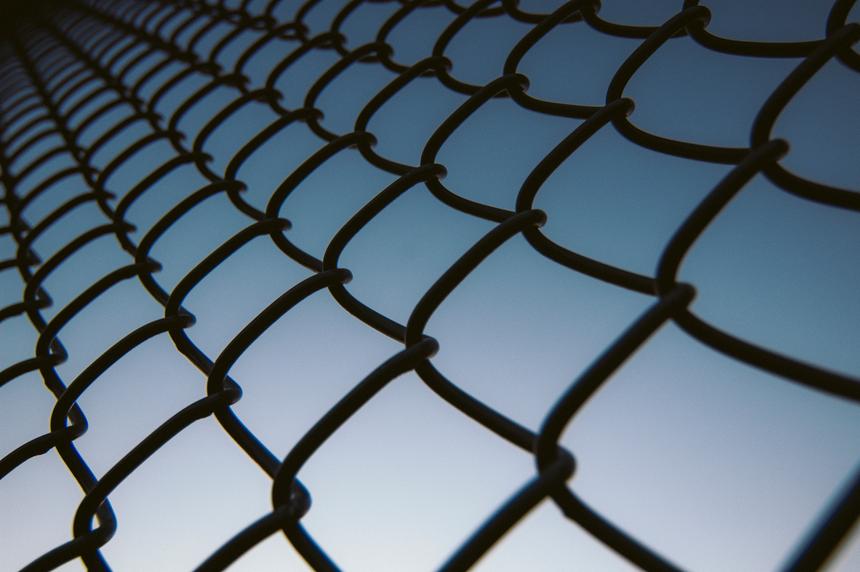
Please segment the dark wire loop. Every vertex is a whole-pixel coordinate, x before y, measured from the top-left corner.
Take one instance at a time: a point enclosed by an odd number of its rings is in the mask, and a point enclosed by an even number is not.
[[[679,284],[671,291],[665,294],[615,341],[605,352],[592,363],[556,403],[545,419],[535,444],[535,453],[538,471],[547,470],[557,459],[558,443],[565,427],[588,400],[631,355],[661,326],[675,314],[688,305],[696,292],[690,285]],[[646,570],[680,570],[679,568],[591,510],[567,488],[555,488],[551,493],[553,499],[565,515],[575,521],[631,562]]]
[[[698,6],[687,8],[676,15],[651,34],[625,61],[618,69],[609,84],[606,96],[607,103],[620,99],[628,82],[645,61],[650,57],[666,42],[694,22],[708,22],[711,13],[705,8]],[[747,149],[711,146],[665,138],[638,128],[625,117],[619,117],[612,122],[620,133],[635,144],[667,154],[710,162],[736,164],[744,155]]]
[[[616,37],[635,39],[645,39],[655,32],[660,26],[646,26],[632,25],[614,22],[609,21],[599,16],[600,2],[594,1],[585,3],[583,7],[582,14],[585,21],[591,28],[601,33]],[[672,37],[682,37],[686,34],[685,30],[677,30]]]
[[[746,41],[720,37],[710,33],[706,28],[706,22],[694,21],[687,28],[688,33],[693,39],[704,47],[716,52],[751,57],[782,58],[799,58],[806,57],[821,44],[821,40],[796,42],[768,42]],[[699,0],[684,0],[684,9],[699,6]]]
[[[504,64],[504,75],[509,75],[518,73],[517,69],[523,57],[545,36],[562,23],[568,22],[584,13],[594,0],[573,0],[564,4],[544,19],[521,38],[508,54]],[[525,89],[508,91],[513,100],[525,108],[538,112],[567,117],[585,119],[600,109],[596,106],[582,105],[544,101],[526,94]]]
[[[528,84],[526,77],[519,74],[501,76],[478,90],[447,118],[443,121],[426,142],[421,157],[422,165],[436,163],[437,156],[443,144],[475,111],[492,98],[503,92],[526,88]],[[500,222],[507,220],[513,212],[467,199],[447,189],[438,179],[431,179],[425,183],[431,193],[443,203],[462,212],[491,221]]]
[[[752,146],[761,145],[769,139],[776,121],[791,99],[826,62],[860,40],[860,24],[855,23],[846,26],[835,32],[795,68],[775,90],[761,108],[755,119],[752,129],[751,138]],[[852,191],[801,178],[783,167],[778,163],[774,162],[765,167],[764,172],[769,179],[780,188],[809,200],[860,212],[860,190]]]
[[[634,106],[631,99],[619,99],[609,104],[592,115],[553,149],[533,170],[526,178],[517,197],[516,206],[518,212],[534,209],[534,200],[540,188],[552,174],[572,153],[595,133],[617,116],[626,115],[632,112]],[[547,237],[536,227],[524,229],[523,235],[537,251],[560,264],[589,276],[644,294],[654,294],[654,283],[651,278],[606,264],[570,250],[557,244]]]
[[[356,62],[360,62],[375,54],[390,53],[392,49],[387,44],[371,43],[358,48],[350,52],[344,52],[343,57],[322,74],[307,92],[304,102],[304,107],[308,109],[317,109],[316,103],[318,98],[331,82]],[[308,118],[307,122],[312,131],[326,141],[332,141],[343,135],[338,135],[323,127],[320,121],[321,115],[316,115]]]
[[[488,10],[494,10],[505,11],[503,6],[488,8],[494,3],[501,0],[478,0],[460,13],[441,33],[433,47],[432,55],[436,57],[445,57],[445,51],[452,40],[471,20],[489,15]],[[456,78],[445,69],[438,72],[438,77],[441,83],[450,89],[466,95],[473,95],[481,90],[482,86],[468,83]],[[491,97],[504,96],[503,92],[494,92]]]
[[[404,342],[408,347],[418,343],[425,337],[424,330],[431,316],[448,295],[488,256],[506,241],[529,226],[539,226],[545,223],[546,215],[542,211],[532,210],[514,214],[486,234],[455,262],[427,291],[414,308],[407,322]],[[527,451],[531,450],[535,435],[529,430],[458,388],[436,369],[428,359],[415,368],[419,376],[437,394],[462,412],[513,444]]]
[[[327,270],[337,268],[340,255],[351,240],[377,215],[404,193],[418,184],[433,178],[442,178],[446,171],[442,165],[433,164],[416,168],[392,183],[365,205],[332,237],[322,259],[322,269]],[[348,312],[369,326],[401,343],[405,341],[405,327],[356,299],[341,283],[330,286],[332,295]]]
[[[355,124],[355,132],[367,132],[368,124],[376,113],[394,96],[409,85],[414,79],[430,74],[434,74],[450,66],[450,61],[443,57],[431,57],[420,61],[403,71],[366,103],[357,116]],[[359,150],[368,162],[377,167],[397,175],[403,175],[410,171],[413,167],[388,159],[375,152],[369,141],[361,141],[358,145]]]

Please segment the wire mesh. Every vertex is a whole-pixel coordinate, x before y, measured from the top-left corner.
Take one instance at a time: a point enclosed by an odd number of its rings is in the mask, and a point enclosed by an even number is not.
[[[681,264],[705,230],[754,177],[762,175],[787,194],[854,213],[860,210],[858,191],[803,178],[780,163],[789,143],[772,135],[776,121],[795,95],[832,59],[860,73],[860,56],[851,48],[860,38],[860,24],[846,23],[853,1],[838,0],[832,5],[822,39],[796,42],[757,42],[717,36],[709,31],[710,10],[691,0],[660,26],[634,26],[603,19],[598,2],[574,0],[546,13],[529,12],[512,0],[481,0],[465,7],[451,0],[399,2],[369,43],[350,48],[340,28],[364,2],[353,0],[343,6],[323,33],[311,33],[305,19],[320,0],[308,0],[287,17],[283,2],[72,0],[25,7],[5,46],[0,104],[0,165],[8,223],[1,231],[17,243],[14,255],[0,263],[0,271],[19,273],[24,286],[20,300],[0,310],[0,321],[24,315],[39,334],[34,354],[0,371],[0,387],[36,371],[55,399],[48,431],[0,458],[0,479],[39,454],[58,454],[85,494],[74,517],[72,539],[35,558],[24,570],[49,570],[77,558],[94,571],[110,568],[100,549],[109,542],[123,516],[113,511],[109,495],[154,454],[198,420],[213,416],[240,450],[271,478],[272,511],[247,526],[200,564],[199,570],[222,570],[269,536],[280,532],[314,570],[338,570],[338,566],[301,520],[312,509],[312,494],[297,477],[302,467],[330,437],[399,375],[413,371],[447,405],[535,459],[536,474],[455,548],[441,570],[468,570],[537,505],[549,498],[565,516],[632,564],[647,570],[681,570],[671,554],[663,554],[594,509],[576,494],[575,452],[560,446],[561,435],[587,401],[668,321],[717,352],[800,385],[856,404],[860,399],[859,380],[753,343],[701,319],[689,307],[696,290],[677,278]],[[458,386],[435,367],[432,358],[443,343],[424,333],[428,322],[446,298],[497,248],[520,234],[536,252],[564,268],[616,287],[653,297],[653,302],[557,399],[535,432]],[[550,214],[533,207],[542,186],[570,156],[602,129],[614,129],[632,143],[667,155],[730,166],[730,171],[683,220],[679,220],[652,276],[637,273],[564,247],[540,231]],[[278,320],[317,291],[326,291],[356,320],[403,345],[403,349],[362,379],[304,434],[283,459],[273,454],[232,409],[243,393],[230,368]],[[768,97],[750,126],[748,147],[724,147],[663,137],[637,127],[625,89],[633,76],[664,44],[684,36],[725,57],[800,58],[800,62]],[[404,193],[427,190],[441,205],[495,225],[434,281],[403,324],[362,302],[346,286],[353,275],[339,263],[342,252],[358,233]],[[80,398],[112,366],[140,344],[162,335],[206,377],[205,395],[166,420],[101,476],[94,472],[74,444],[88,429]],[[442,183],[447,168],[437,160],[443,144],[477,111],[498,97],[542,115],[583,121],[533,167],[510,209],[470,199]],[[285,292],[242,328],[218,355],[206,355],[185,332],[196,318],[183,304],[196,285],[257,236],[267,237],[283,254],[313,273]],[[604,106],[545,101],[528,94],[528,78],[518,71],[524,56],[555,29],[586,26],[601,34],[640,41],[606,85]],[[331,236],[321,259],[293,243],[282,208],[290,193],[339,151],[356,148],[368,165],[397,177]],[[162,308],[165,316],[137,328],[107,349],[72,380],[62,378],[55,368],[69,357],[60,337],[64,326],[116,284],[136,279]],[[466,97],[465,102],[436,126],[416,164],[405,164],[380,154],[368,125],[388,102],[418,78],[433,78],[443,87]],[[158,280],[159,262],[150,255],[157,241],[193,209],[215,195],[225,195],[248,225],[205,257],[171,289]],[[452,40],[474,19],[510,19],[531,27],[507,54],[501,75],[481,86],[458,78],[446,53]],[[253,153],[290,125],[303,123],[325,144],[282,180],[261,210],[242,195],[249,188],[238,172]],[[818,570],[831,556],[860,516],[860,470],[824,510],[822,519],[810,514],[808,531],[782,569]],[[86,245],[111,235],[134,261],[103,276],[87,276],[88,288],[47,318],[45,312],[53,302],[43,282]],[[324,127],[317,101],[329,85],[353,66],[383,66],[397,77],[365,102],[350,132],[336,133]],[[132,239],[128,210],[172,170],[191,165],[209,183],[180,198],[139,240]],[[427,8],[444,8],[454,16],[435,40],[431,54],[412,65],[398,61],[388,38],[400,23]],[[215,167],[208,149],[211,135],[250,102],[266,105],[278,118],[243,143],[223,168]],[[104,219],[42,261],[32,243],[84,203],[96,204]],[[276,84],[292,67],[319,50],[337,55],[336,61],[307,88],[298,107],[286,107]],[[129,189],[111,187],[110,178],[153,141],[169,143],[174,155]],[[87,188],[36,222],[26,219],[24,209],[56,186],[79,176]],[[189,140],[179,124],[211,94],[225,88],[233,95]],[[254,86],[246,70],[256,54],[283,41],[295,46],[266,70],[265,82]],[[94,158],[112,139],[130,138],[124,149],[97,168]],[[159,115],[156,104],[178,89],[182,98],[169,116]],[[218,62],[242,34],[252,34],[227,68]],[[83,137],[88,128],[109,116],[111,125],[93,141]],[[29,157],[27,152],[54,136],[61,144]],[[43,173],[60,156],[71,166]],[[38,179],[26,190],[20,183],[35,173]],[[182,86],[190,77],[201,81],[193,89]]]

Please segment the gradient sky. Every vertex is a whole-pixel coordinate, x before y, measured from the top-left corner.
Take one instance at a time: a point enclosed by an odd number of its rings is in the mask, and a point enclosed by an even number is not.
[[[860,407],[802,387],[728,358],[667,324],[615,374],[570,423],[561,440],[578,461],[570,486],[597,511],[683,568],[707,571],[770,571],[780,566],[860,461]],[[430,570],[438,566],[500,505],[535,474],[533,459],[445,404],[412,373],[396,379],[325,443],[298,475],[314,497],[303,523],[321,546],[346,571]],[[819,366],[860,378],[859,215],[803,200],[757,176],[741,191],[696,242],[680,269],[680,279],[696,285],[695,314],[739,337]],[[426,327],[442,346],[433,363],[458,386],[535,431],[564,389],[654,300],[565,269],[545,258],[516,235],[490,256],[443,302]],[[206,418],[171,440],[109,496],[120,526],[102,552],[115,570],[186,570],[199,563],[240,529],[270,510],[270,481],[211,418]],[[534,206],[547,211],[546,235],[572,250],[650,276],[673,231],[731,167],[668,156],[636,146],[607,125],[564,162],[540,189]],[[284,456],[309,427],[359,380],[402,347],[352,318],[323,290],[290,311],[245,352],[230,372],[245,392],[233,410],[276,455]],[[710,52],[686,37],[669,41],[635,74],[624,93],[637,102],[630,121],[660,135],[714,145],[747,146],[752,120],[766,97],[800,61],[733,57]],[[340,260],[355,275],[348,288],[359,300],[402,323],[433,280],[494,225],[450,209],[418,185],[393,202],[350,242]],[[90,428],[75,444],[96,475],[101,475],[160,423],[205,392],[205,378],[177,352],[166,335],[133,349],[79,398]],[[449,170],[444,185],[467,198],[510,209],[525,177],[542,157],[581,122],[533,113],[502,98],[485,104],[446,141],[437,158]],[[783,164],[804,177],[860,189],[860,75],[834,61],[824,67],[787,107],[773,130],[792,144]],[[198,318],[187,334],[213,360],[240,328],[276,297],[310,274],[261,236],[240,250],[193,289],[185,304]],[[72,517],[83,495],[55,452],[28,460],[0,483],[0,569],[16,569],[69,538]],[[640,41],[603,36],[580,24],[554,29],[527,54],[520,66],[537,98],[600,105],[612,74]],[[317,257],[352,214],[394,179],[347,148],[316,169],[285,202],[281,214],[292,221],[289,239]],[[480,571],[631,570],[628,564],[544,501],[479,562]],[[68,382],[119,337],[164,313],[137,281],[124,281],[87,307],[59,333],[71,357],[56,370]],[[381,155],[415,165],[433,128],[467,98],[422,77],[391,99],[369,122]],[[713,34],[776,42],[822,37],[829,2],[749,2],[710,1]],[[157,242],[151,254],[165,266],[156,278],[168,291],[206,254],[251,222],[219,194],[196,207]],[[449,46],[455,77],[481,85],[500,75],[505,56],[530,25],[494,17],[469,23]],[[261,209],[279,183],[323,142],[299,122],[281,131],[246,161],[237,177],[249,185],[244,197]],[[0,456],[47,430],[53,400],[34,373],[0,388]],[[317,102],[329,131],[348,133],[365,101],[396,76],[378,65],[356,64],[328,86]],[[89,244],[44,282],[56,304],[42,312],[50,318],[97,277],[132,261],[110,235]],[[166,176],[128,210],[136,241],[177,201],[207,181],[188,165]],[[411,63],[429,55],[436,36],[454,16],[442,8],[429,8],[405,20],[390,37],[397,61]],[[216,130],[205,144],[219,173],[242,144],[277,117],[266,105],[253,103]],[[278,83],[285,107],[299,107],[311,82],[338,59],[332,51],[316,50],[297,63]],[[44,260],[84,230],[106,221],[89,202],[61,220],[33,244]],[[616,22],[655,25],[671,17],[682,2],[605,1],[600,15]],[[276,534],[237,562],[235,570],[305,570],[302,559]],[[107,187],[120,196],[175,152],[163,142],[148,147],[109,178]],[[23,317],[0,322],[0,368],[32,355],[37,334]],[[352,48],[367,42],[396,5],[363,4],[342,28]],[[208,118],[236,97],[226,86],[193,108],[179,125],[189,143]],[[23,213],[32,225],[87,187],[68,178]],[[251,60],[246,71],[256,87],[296,43],[277,40]],[[100,168],[149,127],[139,123],[93,156]],[[314,33],[323,31],[345,1],[324,0],[306,19]],[[860,569],[860,535],[856,531],[830,570]],[[11,271],[0,273],[2,306],[20,300],[21,280]],[[168,117],[203,78],[169,92],[157,109]],[[72,160],[58,157],[21,182],[20,193]],[[80,135],[85,146],[124,116],[120,109]],[[221,53],[228,68],[254,36],[248,33]],[[197,48],[205,54],[226,30],[217,26]],[[559,2],[523,1],[523,9],[551,11]],[[0,260],[15,255],[11,238],[1,236]],[[20,166],[50,147],[50,139],[21,157]],[[146,99],[157,89],[158,78],[142,91]],[[132,82],[148,68],[143,64],[127,76]],[[277,13],[287,20],[292,2]]]

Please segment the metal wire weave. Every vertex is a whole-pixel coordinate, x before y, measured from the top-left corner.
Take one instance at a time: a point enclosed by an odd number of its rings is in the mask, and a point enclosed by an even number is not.
[[[563,514],[627,560],[646,570],[679,570],[671,555],[657,553],[583,502],[575,492],[574,453],[559,446],[560,435],[581,407],[656,330],[669,321],[714,350],[798,384],[860,403],[860,381],[748,342],[703,320],[689,309],[695,288],[676,280],[678,268],[703,231],[752,177],[762,174],[787,194],[852,211],[860,211],[860,193],[802,178],[779,164],[788,142],[770,137],[774,122],[795,94],[833,57],[860,73],[860,56],[850,47],[860,39],[860,24],[845,24],[854,0],[836,0],[830,12],[824,37],[816,41],[765,43],[718,37],[707,30],[711,12],[695,0],[685,0],[680,12],[658,27],[631,26],[602,19],[597,1],[571,0],[547,15],[523,11],[515,0],[480,0],[465,8],[453,0],[403,1],[370,43],[349,50],[339,28],[365,0],[351,0],[341,9],[326,32],[311,36],[303,19],[320,0],[309,0],[298,8],[292,21],[278,21],[281,1],[228,3],[224,0],[136,1],[71,0],[45,9],[35,6],[27,21],[12,31],[0,74],[0,167],[10,224],[0,230],[18,244],[14,258],[0,262],[0,271],[19,271],[24,287],[21,300],[0,310],[0,320],[24,314],[39,333],[34,355],[0,371],[0,387],[36,371],[56,399],[49,432],[22,445],[0,460],[0,479],[34,456],[56,451],[85,493],[74,518],[72,539],[33,560],[26,570],[47,570],[79,557],[90,570],[110,568],[100,551],[118,527],[109,494],[153,454],[195,421],[214,415],[231,439],[272,479],[272,511],[242,530],[201,564],[199,570],[222,570],[267,537],[281,531],[313,569],[339,569],[301,523],[311,506],[311,494],[296,477],[302,466],[330,436],[395,377],[413,370],[444,402],[535,458],[536,474],[454,551],[442,570],[467,570],[542,500],[551,498]],[[558,399],[536,434],[459,388],[432,365],[439,342],[424,333],[425,325],[443,301],[494,249],[521,233],[535,251],[562,266],[615,286],[653,296],[654,302]],[[679,226],[663,250],[655,275],[641,275],[582,255],[553,242],[539,230],[549,215],[532,207],[541,186],[559,166],[598,130],[612,127],[633,143],[666,154],[733,167]],[[291,308],[323,289],[357,320],[403,344],[403,349],[358,383],[279,460],[230,409],[242,397],[239,385],[228,373],[244,351]],[[664,138],[640,129],[628,118],[634,103],[623,95],[629,79],[664,43],[685,35],[714,52],[760,58],[804,58],[763,104],[751,126],[748,148],[727,148]],[[339,266],[339,255],[354,236],[403,193],[423,185],[442,205],[496,224],[443,273],[413,309],[405,326],[364,304],[349,292],[350,270]],[[163,335],[207,378],[205,395],[162,424],[103,475],[95,475],[74,445],[88,425],[77,400],[109,367],[146,340]],[[469,200],[441,183],[446,168],[435,160],[442,145],[474,112],[493,98],[506,98],[535,113],[585,120],[534,167],[509,210]],[[219,356],[206,356],[184,332],[195,320],[182,303],[193,288],[244,244],[266,235],[284,255],[314,272],[312,276],[286,291],[240,331]],[[602,34],[642,40],[610,80],[603,107],[544,101],[527,94],[528,79],[518,71],[518,63],[548,32],[563,26],[588,26]],[[321,260],[290,242],[290,223],[278,215],[288,194],[333,154],[355,146],[368,163],[399,178],[359,210],[331,239]],[[104,352],[74,380],[62,380],[54,368],[68,358],[59,336],[64,325],[118,282],[136,279],[164,309],[164,317],[138,328]],[[378,154],[367,123],[384,104],[418,77],[433,77],[446,88],[467,96],[467,101],[439,125],[427,141],[418,165],[401,164]],[[160,285],[150,251],[161,236],[198,204],[223,192],[249,225],[211,253],[168,292]],[[471,85],[452,75],[446,47],[471,19],[510,18],[533,26],[508,54],[502,75],[485,85]],[[238,169],[253,152],[290,124],[303,121],[326,144],[277,187],[263,212],[245,200]],[[41,312],[53,302],[41,284],[50,274],[91,241],[112,234],[134,262],[99,278],[48,321]],[[398,76],[364,105],[351,133],[332,133],[322,126],[316,101],[328,84],[352,65],[382,65]],[[816,570],[827,560],[860,516],[860,477],[858,473],[820,522],[810,519],[810,535],[800,541],[787,570]],[[192,165],[211,183],[188,194],[135,243],[129,235],[128,208],[177,165]],[[409,15],[428,6],[444,6],[456,16],[437,39],[432,54],[410,67],[398,62],[386,37]],[[206,140],[216,128],[251,101],[267,104],[280,118],[243,145],[222,174],[213,170]],[[274,83],[295,63],[314,50],[335,51],[341,57],[306,93],[303,108],[285,109]],[[104,223],[80,235],[43,262],[30,245],[78,205],[93,202],[104,213]],[[107,189],[106,180],[145,146],[159,139],[170,143],[176,156],[130,189]],[[21,212],[32,201],[70,177],[82,177],[89,188],[37,222],[27,221]],[[214,89],[232,88],[236,99],[212,116],[193,141],[187,141],[177,124]],[[299,44],[272,68],[265,85],[252,86],[243,69],[255,53],[279,38]],[[96,152],[136,122],[150,131],[99,169],[91,161]],[[190,76],[206,78],[207,84],[187,96],[171,117],[160,117],[154,104]],[[48,161],[60,155],[72,158],[74,166],[49,175],[23,195],[19,182]],[[249,29],[257,35],[230,70],[217,64],[218,54]],[[80,133],[114,109],[128,112],[91,145],[82,146]],[[58,135],[64,143],[24,163],[18,159],[39,142]],[[72,128],[69,117],[105,93],[111,97]],[[207,54],[196,49],[200,40],[218,26],[226,30]],[[147,101],[141,97],[142,87],[156,78],[162,82]],[[148,66],[136,82],[126,79],[135,66]],[[165,77],[159,73],[178,62],[182,69]],[[176,38],[197,26],[186,45]],[[64,103],[90,90],[64,112]]]

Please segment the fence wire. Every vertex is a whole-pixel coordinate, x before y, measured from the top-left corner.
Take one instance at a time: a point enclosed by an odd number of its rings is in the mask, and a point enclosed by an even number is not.
[[[85,494],[74,517],[72,539],[35,558],[24,570],[48,570],[78,558],[91,570],[110,569],[100,549],[110,541],[122,516],[112,509],[109,495],[155,452],[198,420],[213,416],[233,442],[272,479],[272,509],[212,553],[197,569],[221,571],[270,535],[281,533],[314,570],[338,570],[325,547],[303,526],[302,517],[313,509],[311,492],[296,477],[302,467],[345,422],[396,377],[413,370],[442,401],[534,458],[536,473],[451,553],[441,570],[467,570],[539,503],[549,498],[565,516],[628,561],[646,570],[679,570],[671,554],[661,554],[589,506],[576,493],[575,454],[558,443],[564,430],[589,398],[667,321],[716,351],[794,383],[855,403],[860,402],[860,381],[752,343],[713,325],[690,310],[695,287],[677,280],[678,268],[707,227],[754,176],[761,175],[788,194],[854,212],[860,211],[860,192],[802,178],[779,163],[789,144],[771,136],[775,122],[794,96],[829,60],[838,59],[854,73],[860,72],[860,55],[851,48],[860,38],[860,25],[846,22],[854,0],[837,0],[830,9],[822,39],[798,42],[759,42],[720,37],[707,30],[711,11],[694,0],[685,0],[679,12],[659,26],[634,26],[603,19],[598,1],[573,0],[548,13],[527,12],[514,0],[480,0],[466,7],[452,0],[400,1],[369,43],[350,49],[340,27],[365,0],[348,1],[323,33],[312,34],[304,20],[320,0],[308,0],[285,22],[281,2],[72,0],[19,6],[20,18],[9,22],[0,89],[0,165],[8,223],[0,232],[14,239],[18,250],[0,269],[19,272],[24,286],[20,301],[0,309],[0,320],[25,315],[39,334],[34,354],[0,371],[0,387],[36,371],[56,401],[50,416],[50,431],[23,444],[0,460],[0,479],[37,455],[57,453]],[[536,252],[561,266],[609,284],[654,297],[652,305],[559,396],[535,433],[458,387],[432,364],[440,342],[424,333],[425,326],[446,297],[495,250],[515,235],[522,235]],[[639,274],[565,248],[540,231],[550,214],[533,207],[543,183],[596,132],[611,127],[634,144],[668,155],[732,166],[730,171],[679,225],[663,249],[654,275]],[[241,398],[241,386],[230,376],[231,366],[268,328],[311,294],[326,289],[351,316],[403,345],[403,349],[362,379],[308,430],[283,459],[276,457],[230,408]],[[751,125],[748,147],[721,147],[661,137],[638,127],[625,88],[632,76],[662,45],[682,35],[725,57],[803,58],[762,105]],[[352,273],[338,264],[340,255],[355,235],[403,193],[422,186],[444,206],[495,224],[434,282],[403,325],[357,299],[347,288]],[[206,378],[205,395],[166,420],[101,476],[94,473],[74,444],[88,427],[79,399],[108,368],[145,341],[164,334]],[[535,166],[518,193],[513,211],[471,200],[441,182],[447,168],[436,160],[443,143],[475,112],[494,98],[506,98],[533,113],[584,120]],[[242,329],[218,356],[206,355],[184,332],[196,319],[182,304],[197,284],[254,237],[268,237],[283,254],[314,273],[282,294]],[[528,78],[518,71],[521,59],[552,30],[584,25],[604,35],[641,40],[606,86],[605,105],[596,106],[540,100],[527,93]],[[398,178],[366,204],[332,237],[321,260],[290,241],[290,222],[278,215],[289,193],[335,153],[347,147],[357,148],[367,163]],[[63,380],[55,368],[69,357],[59,337],[64,326],[117,283],[136,279],[164,310],[164,317],[139,327],[104,352],[73,380]],[[385,104],[418,77],[435,78],[441,86],[468,98],[438,126],[423,147],[419,164],[403,164],[380,154],[367,124]],[[155,243],[197,205],[218,194],[224,194],[249,224],[202,260],[168,292],[158,281],[159,263],[149,255]],[[507,55],[502,75],[483,85],[473,85],[453,75],[447,47],[469,21],[481,18],[508,18],[532,26]],[[241,165],[257,149],[293,123],[305,123],[325,144],[279,185],[262,211],[242,197],[247,185],[237,177]],[[42,314],[53,302],[42,283],[75,253],[102,236],[113,236],[134,261],[103,276],[93,276],[88,288],[48,319]],[[810,515],[807,537],[799,539],[785,570],[816,570],[827,561],[860,516],[860,476],[857,472],[819,520]],[[350,133],[334,133],[323,127],[316,101],[328,84],[353,65],[382,66],[397,76],[363,106]],[[178,165],[193,165],[209,184],[189,193],[135,243],[126,215],[129,207]],[[250,101],[266,104],[279,118],[243,144],[222,173],[213,169],[206,138]],[[427,7],[441,7],[456,15],[435,41],[431,55],[410,66],[398,61],[387,38],[407,17]],[[307,54],[316,50],[334,52],[340,57],[307,91],[301,108],[285,108],[275,83]],[[43,261],[31,247],[34,241],[84,202],[96,204],[105,218]],[[108,188],[108,178],[154,140],[170,143],[176,154],[131,189]],[[89,188],[37,222],[27,221],[21,212],[41,195],[72,177],[81,177]],[[192,141],[179,129],[179,120],[219,87],[231,89],[235,99],[212,116]],[[244,69],[255,54],[281,39],[298,45],[272,67],[264,85],[252,85]],[[155,110],[159,100],[189,77],[206,79],[166,118]],[[146,126],[146,134],[132,140],[100,170],[92,157],[114,139],[125,136],[133,124]],[[24,193],[20,182],[56,157],[69,158],[73,166],[50,173]],[[219,55],[248,30],[256,35],[229,70],[218,63]],[[125,113],[94,141],[84,145],[81,133],[118,109]],[[22,162],[28,150],[57,135],[63,143]],[[108,98],[73,123],[70,119],[100,97]],[[218,39],[206,53],[198,47],[214,29]]]

